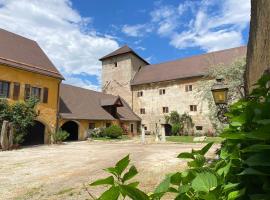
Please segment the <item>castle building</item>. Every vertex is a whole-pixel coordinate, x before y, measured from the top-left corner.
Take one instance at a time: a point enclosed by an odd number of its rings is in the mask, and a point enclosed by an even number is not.
[[[121,97],[85,89],[61,83],[64,78],[40,47],[37,42],[2,29],[0,29],[0,99],[5,99],[11,104],[20,101],[25,101],[31,97],[36,97],[39,101],[37,107],[37,111],[38,115],[33,126],[29,127],[28,133],[24,139],[23,145],[31,145],[51,143],[53,138],[52,135],[60,128],[67,131],[71,135],[66,139],[70,141],[83,140],[86,138],[89,129],[105,127],[115,124],[122,126],[127,134],[137,134],[137,126],[141,119],[136,115],[125,101]]]
[[[245,46],[213,52],[158,64],[151,65],[141,57],[133,50],[127,46],[123,46],[115,51],[101,58],[102,66],[102,91],[107,94],[118,95],[125,99],[134,112],[142,119],[141,123],[146,131],[150,133],[158,133],[165,130],[166,135],[171,135],[171,126],[165,122],[165,116],[172,111],[176,111],[180,114],[188,113],[191,116],[194,124],[194,131],[203,134],[209,131],[214,131],[208,116],[209,111],[207,102],[204,102],[196,97],[195,91],[198,83],[204,76],[209,68],[213,66],[216,67],[221,64],[230,65],[235,59],[246,56],[246,48]]]

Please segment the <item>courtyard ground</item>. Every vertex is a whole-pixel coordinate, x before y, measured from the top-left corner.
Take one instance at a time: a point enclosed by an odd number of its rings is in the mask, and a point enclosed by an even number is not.
[[[102,169],[113,165],[121,158],[130,153],[132,162],[138,168],[139,174],[136,179],[141,181],[140,188],[147,192],[152,191],[155,186],[161,181],[168,172],[173,172],[177,170],[183,170],[186,166],[186,161],[175,158],[181,152],[189,151],[193,148],[200,148],[206,144],[175,144],[171,143],[157,144],[142,144],[129,140],[128,141],[106,142],[102,141],[88,142],[90,141],[68,143],[61,145],[45,145],[30,147],[12,151],[0,152],[0,199],[6,200],[11,199],[48,199],[52,200],[59,199],[85,199],[89,198],[82,185],[106,176]],[[213,158],[215,149],[219,146],[215,144],[207,155]],[[103,189],[90,187],[90,191],[94,194],[100,193]]]

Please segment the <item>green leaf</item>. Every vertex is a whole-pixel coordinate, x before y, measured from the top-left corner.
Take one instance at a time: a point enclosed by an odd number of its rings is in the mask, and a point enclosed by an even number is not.
[[[229,162],[229,163],[225,165],[225,166],[221,168],[217,171],[218,175],[222,176],[223,174],[225,178],[226,177],[230,170],[231,166],[231,162]]]
[[[246,138],[246,134],[242,133],[223,133],[219,135],[221,136],[220,137],[228,139],[232,139],[233,140],[237,139],[237,140],[241,139],[245,139]]]
[[[211,142],[206,145],[200,150],[199,149],[199,154],[204,155],[207,153],[214,143],[215,142]]]
[[[122,159],[116,163],[115,169],[116,169],[118,175],[120,176],[127,167],[128,166],[130,161],[129,156],[128,154],[127,156]]]
[[[270,165],[270,158],[269,154],[265,153],[259,153],[251,156],[246,160],[243,162],[250,166],[265,166],[269,167]]]
[[[131,182],[133,183],[129,183],[128,186],[135,187],[136,188],[139,184],[139,182]]]
[[[144,192],[136,188],[126,185],[121,185],[120,188],[121,186],[121,191],[132,199],[135,200],[149,200],[149,199],[148,195],[144,193]]]
[[[194,155],[192,153],[184,152],[182,153],[180,153],[177,157],[177,158],[190,159],[195,159]]]
[[[239,183],[228,183],[227,185],[223,185],[223,192],[225,192],[225,193],[230,191],[230,190],[234,189],[239,186]]]
[[[257,144],[250,146],[242,150],[242,152],[260,152],[262,150],[268,150],[270,149],[270,145],[262,144]]]
[[[182,176],[180,172],[176,172],[178,173],[173,174],[170,179],[170,183],[174,185],[180,185],[182,178]]]
[[[255,175],[266,176],[269,174],[266,174],[262,172],[261,172],[258,170],[251,168],[247,168],[243,170],[239,175]]]
[[[116,176],[117,176],[117,171],[114,167],[110,167],[103,170],[107,172],[108,172]]]
[[[110,176],[104,179],[100,179],[90,184],[90,186],[106,185],[114,185],[114,180],[113,176]]]
[[[229,193],[228,198],[228,200],[233,200],[238,198],[244,195],[245,193],[245,188],[243,188],[243,189],[235,191]]]
[[[188,162],[188,166],[190,167],[197,168],[202,167],[205,163],[206,160],[204,156],[199,154],[197,155],[196,155],[195,159],[192,161]]]
[[[191,186],[189,185],[181,185],[179,188],[179,192],[180,194],[185,193],[186,193],[190,190]]]
[[[170,186],[171,175],[167,175],[165,179],[157,186],[154,192],[155,193],[163,193],[168,191],[168,189]]]
[[[123,182],[124,182],[132,178],[136,175],[138,174],[138,172],[135,166],[131,166],[128,172],[124,174],[123,178]]]
[[[193,189],[198,192],[208,192],[214,190],[218,185],[217,181],[217,177],[213,174],[209,172],[204,172],[206,173],[199,173],[192,182],[191,184]]]
[[[109,190],[105,191],[98,199],[99,200],[117,200],[120,194],[119,187],[112,186]]]
[[[260,119],[262,120],[257,120],[255,121],[259,124],[266,125],[270,124],[270,119]]]

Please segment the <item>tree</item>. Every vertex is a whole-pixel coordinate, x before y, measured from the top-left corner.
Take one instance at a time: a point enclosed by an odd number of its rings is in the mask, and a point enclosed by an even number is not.
[[[38,102],[38,100],[34,98],[31,98],[25,102],[20,102],[10,103],[5,99],[0,99],[0,126],[2,126],[3,121],[6,120],[10,122],[12,122],[14,129],[14,143],[17,144],[22,143],[24,138],[27,133],[27,128],[32,125],[33,125],[34,121],[34,120],[37,116],[37,114],[35,108]]]
[[[232,64],[228,65],[222,65],[210,67],[206,73],[203,79],[197,83],[197,87],[195,91],[196,93],[196,97],[202,101],[200,102],[207,102],[209,110],[209,117],[211,122],[213,126],[216,130],[221,130],[224,126],[217,118],[217,108],[212,97],[211,88],[215,82],[217,78],[223,78],[225,81],[225,83],[229,89],[228,96],[228,104],[230,105],[235,102],[239,99],[244,97],[244,93],[243,88],[244,80],[243,75],[244,77],[245,63],[246,65],[245,58],[240,58],[235,60]]]

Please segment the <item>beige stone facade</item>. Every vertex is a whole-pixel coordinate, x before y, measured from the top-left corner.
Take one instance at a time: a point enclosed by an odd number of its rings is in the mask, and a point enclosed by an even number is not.
[[[162,125],[166,124],[165,119],[165,115],[167,115],[172,111],[176,111],[180,114],[188,113],[191,116],[194,124],[194,132],[197,132],[199,134],[203,134],[213,130],[210,122],[208,118],[208,107],[207,102],[204,102],[197,98],[195,92],[197,83],[200,78],[191,78],[184,80],[179,80],[163,82],[142,85],[134,86],[132,88],[134,99],[133,110],[142,118],[142,123],[147,131],[160,133],[161,131]],[[192,91],[185,91],[186,86],[192,86]],[[195,106],[197,107],[196,111],[191,111],[189,106]],[[141,114],[140,109],[145,109],[145,114]],[[138,97],[138,92],[142,92],[142,96]],[[165,94],[161,93],[160,95],[160,90],[165,91]],[[163,108],[167,108],[164,113]]]

